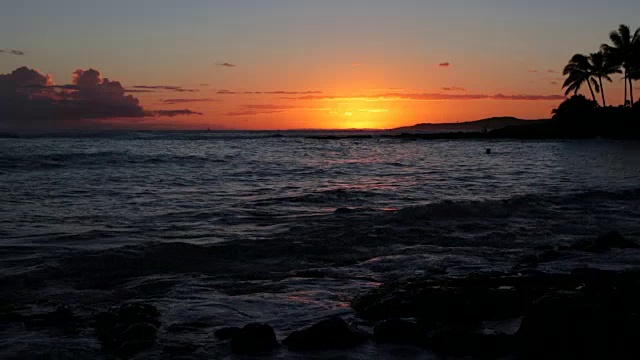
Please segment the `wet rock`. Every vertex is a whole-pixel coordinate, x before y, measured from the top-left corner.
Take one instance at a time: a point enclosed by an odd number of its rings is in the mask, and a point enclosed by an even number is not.
[[[214,334],[215,337],[221,340],[228,340],[241,331],[241,328],[237,327],[224,327],[215,331]]]
[[[518,316],[522,313],[522,301],[519,293],[512,287],[501,287],[497,284],[485,284],[470,278],[468,281],[458,282],[419,281],[382,287],[362,296],[358,297],[352,301],[352,306],[362,318],[373,320],[381,320],[395,318],[419,318],[429,322],[449,324],[454,323],[469,323],[484,320],[495,320],[512,318]]]
[[[438,331],[434,333],[430,340],[429,346],[434,351],[448,355],[459,356],[472,356],[476,358],[493,359],[506,355],[514,351],[516,345],[516,341],[514,336],[504,334],[486,333],[475,329],[461,328],[450,328]]]
[[[256,324],[245,325],[242,329],[232,336],[230,346],[233,353],[248,355],[257,355],[271,352],[279,346],[273,329],[269,324]]]
[[[374,328],[373,339],[376,343],[406,344],[424,347],[427,346],[429,335],[428,329],[423,325],[412,319],[391,319],[377,323]]]
[[[621,234],[616,231],[614,231],[603,235],[597,238],[594,242],[594,247],[598,249],[623,248],[637,248],[638,246],[637,244],[631,241],[624,238]]]
[[[125,304],[116,310],[99,313],[95,318],[94,327],[97,337],[101,342],[104,350],[113,353],[117,356],[127,358],[131,357],[138,353],[147,349],[154,345],[156,336],[160,323],[158,319],[160,315],[158,311],[154,306],[147,304]]]
[[[625,238],[617,231],[613,231],[600,236],[593,241],[583,241],[576,243],[571,246],[572,249],[598,253],[607,251],[614,248],[638,248],[639,246],[634,242]]]
[[[287,337],[283,342],[287,347],[298,350],[342,349],[357,346],[367,339],[367,335],[352,327],[339,317],[335,317],[330,319],[322,321],[308,328],[294,332]]]
[[[577,292],[558,292],[554,294],[544,296],[533,302],[523,320],[519,335],[523,340],[523,352],[532,357],[539,356],[558,356],[572,358],[589,358],[590,354],[596,354],[602,350],[599,345],[605,328],[599,313],[601,309],[587,302],[583,293]]]

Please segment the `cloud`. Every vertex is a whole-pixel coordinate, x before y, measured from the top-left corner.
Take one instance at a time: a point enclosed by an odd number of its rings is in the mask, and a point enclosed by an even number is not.
[[[553,85],[558,85],[560,84],[556,81],[551,81],[550,84]]]
[[[137,86],[133,86],[133,89],[152,90],[162,90],[180,92],[198,92],[201,90],[195,89],[186,89],[179,86],[156,85],[153,86],[143,85],[139,85]],[[135,91],[131,91],[129,92],[133,92]]]
[[[226,62],[222,63],[216,63],[217,66],[225,67],[230,68],[236,67],[236,65]]]
[[[265,114],[281,113],[285,110],[274,110],[272,111],[247,111],[231,112],[224,114],[227,116],[255,116]]]
[[[0,53],[4,53],[12,55],[21,56],[27,55],[26,54],[26,53],[22,51],[11,49],[0,49]]]
[[[156,92],[155,90],[151,90],[137,89],[125,89],[125,92],[128,93],[152,93]]]
[[[457,87],[453,86],[455,87],[443,87],[442,90],[445,91],[466,91],[466,89],[461,87]]]
[[[557,71],[550,69],[549,70],[548,68],[547,73],[555,74],[559,73]]]
[[[538,73],[538,70],[534,69],[529,69],[528,72],[531,73]]]
[[[442,62],[444,63],[439,63],[438,66],[440,67],[447,68],[451,66],[451,63],[449,62]]]
[[[161,102],[164,104],[173,104],[184,103],[205,102],[217,102],[221,100],[210,98],[193,98],[191,99],[166,99]]]
[[[297,107],[293,106],[286,105],[272,104],[257,104],[253,105],[241,105],[242,108],[256,110],[287,110],[294,109]]]
[[[322,91],[286,91],[282,90],[270,91],[237,91],[223,90],[219,90],[216,94],[223,95],[251,95],[249,94],[258,95],[305,95],[318,94],[322,94]]]
[[[161,111],[147,111],[139,104],[139,100],[131,95],[125,95],[125,90],[120,82],[102,78],[100,72],[94,69],[84,70],[79,69],[73,72],[72,85],[55,85],[51,77],[26,67],[21,67],[9,74],[0,74],[0,127],[16,129],[30,129],[39,130],[66,127],[88,126],[92,123],[86,120],[125,118],[140,118],[150,116],[175,116],[179,113],[165,113]],[[191,113],[182,112],[186,115]]]
[[[150,111],[150,113],[156,116],[160,116],[171,117],[186,115],[203,115],[203,113],[193,111],[186,109],[182,109],[184,110],[160,110]]]
[[[297,100],[355,100],[376,101],[385,100],[389,101],[394,100],[429,101],[456,100],[506,100],[529,101],[540,101],[563,100],[566,98],[560,95],[542,95],[514,94],[510,95],[500,94],[489,95],[485,94],[457,94],[435,93],[384,93],[368,96],[363,95],[353,96],[313,96],[313,95],[294,97],[289,97],[284,99]]]

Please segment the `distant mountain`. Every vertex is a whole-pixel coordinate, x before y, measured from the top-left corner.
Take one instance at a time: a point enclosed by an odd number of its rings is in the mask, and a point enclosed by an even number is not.
[[[491,118],[467,122],[449,123],[422,123],[411,126],[392,129],[393,131],[414,132],[420,132],[459,131],[481,131],[486,128],[487,130],[500,129],[509,126],[514,126],[527,125],[537,123],[547,122],[549,120],[525,120],[512,117],[495,117]]]

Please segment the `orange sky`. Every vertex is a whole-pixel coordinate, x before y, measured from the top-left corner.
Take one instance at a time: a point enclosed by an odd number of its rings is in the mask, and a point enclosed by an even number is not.
[[[120,82],[145,110],[127,109],[138,117],[133,120],[117,116],[92,122],[130,128],[253,129],[304,129],[391,128],[425,122],[459,122],[498,116],[512,116],[528,119],[548,118],[563,98],[561,71],[573,54],[594,52],[608,40],[608,33],[624,22],[636,26],[640,2],[631,4],[626,0],[596,1],[554,0],[529,1],[521,0],[437,1],[333,0],[195,1],[185,5],[157,0],[88,2],[79,0],[49,1],[37,0],[9,5],[0,12],[0,74],[8,74],[23,66],[51,76],[56,85],[71,84],[74,70],[96,68],[104,79]],[[622,81],[614,76],[614,82],[605,84],[609,105],[621,104],[623,97]],[[168,117],[161,110],[186,110],[192,111]],[[80,97],[92,96],[90,90]]]

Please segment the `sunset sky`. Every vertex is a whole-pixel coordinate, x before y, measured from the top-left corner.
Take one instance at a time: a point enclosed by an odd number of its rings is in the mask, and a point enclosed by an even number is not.
[[[120,1],[62,0],[53,1],[4,0],[0,14],[0,74],[9,74],[23,65],[50,79],[22,71],[32,92],[28,101],[35,99],[38,113],[25,122],[13,121],[12,126],[56,128],[81,127],[256,129],[339,128],[388,128],[424,122],[455,122],[495,116],[514,116],[532,119],[549,117],[551,110],[563,100],[561,70],[573,53],[593,53],[621,23],[639,27],[640,2],[628,0],[540,0],[535,2],[522,0],[393,0],[281,0],[177,1],[155,0]],[[610,104],[622,103],[624,87],[618,75],[613,82],[605,85]],[[80,102],[79,107],[63,111],[50,105],[51,98]],[[117,110],[96,110],[95,101],[105,108],[115,103]],[[15,100],[0,92],[6,105]],[[63,95],[72,90],[79,94]]]

